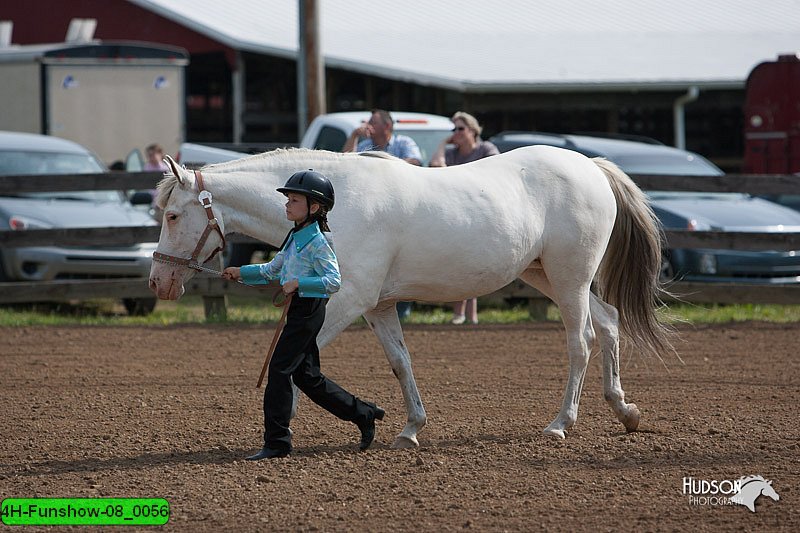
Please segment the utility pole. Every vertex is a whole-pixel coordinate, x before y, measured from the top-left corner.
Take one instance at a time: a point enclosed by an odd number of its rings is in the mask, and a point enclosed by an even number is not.
[[[319,10],[316,0],[298,0],[299,20],[299,47],[297,61],[298,113],[298,141],[302,138],[309,123],[317,116],[326,113],[324,65],[320,48],[319,25]]]

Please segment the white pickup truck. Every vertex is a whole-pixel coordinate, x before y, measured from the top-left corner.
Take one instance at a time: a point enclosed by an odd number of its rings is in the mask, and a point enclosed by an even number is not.
[[[371,115],[370,111],[357,111],[333,113],[317,116],[309,125],[299,147],[335,151],[341,151],[347,139],[355,128],[368,121]],[[412,137],[419,147],[423,158],[422,164],[426,166],[441,141],[452,133],[453,125],[449,118],[442,116],[422,113],[390,111],[394,122],[394,132]]]

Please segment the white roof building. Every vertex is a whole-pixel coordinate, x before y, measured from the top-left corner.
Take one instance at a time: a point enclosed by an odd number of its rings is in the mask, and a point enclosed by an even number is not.
[[[575,131],[602,131],[648,135],[683,147],[687,135],[697,151],[730,159],[738,157],[741,107],[747,75],[757,64],[800,51],[800,0],[566,0],[508,0],[501,2],[469,0],[317,0],[320,47],[327,70],[325,96],[335,111],[373,107],[443,113],[461,109],[480,115],[490,131],[515,128]],[[194,73],[186,110],[198,139],[266,140],[287,141],[306,118],[304,86],[295,79],[299,42],[299,0],[104,0],[100,2],[57,2],[44,19],[36,15],[52,3],[48,0],[9,3],[0,18],[12,20],[19,43],[57,42],[72,18],[96,19],[98,39],[150,41],[184,47],[191,53],[190,74]],[[0,46],[8,32],[0,24]]]
[[[742,87],[751,68],[760,62],[800,48],[800,0],[669,0],[571,0],[567,2],[536,0],[512,0],[496,2],[469,0],[405,0],[398,2],[355,0],[320,0],[318,4],[323,56],[328,66],[465,92],[486,92],[625,89],[734,88]],[[298,0],[129,0],[135,4],[239,50],[295,58],[298,50]]]

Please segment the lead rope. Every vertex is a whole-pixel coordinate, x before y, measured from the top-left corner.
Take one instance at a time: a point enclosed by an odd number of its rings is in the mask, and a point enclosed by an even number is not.
[[[278,298],[284,294],[280,286],[273,294],[272,302],[275,307],[282,307],[291,299],[291,295],[283,299]],[[223,273],[222,272],[211,268],[205,267],[195,263],[190,265],[190,268],[201,271],[217,275],[222,277]],[[261,289],[262,285],[248,284],[240,279],[235,280],[240,284],[257,289]],[[172,265],[176,263],[168,263]]]
[[[264,362],[257,384],[257,388],[260,388],[272,357],[278,340],[285,326],[287,313],[291,303],[293,294],[289,294],[283,302],[276,303],[273,296],[273,304],[277,306],[282,306],[284,307],[282,315],[277,326],[269,349]]]

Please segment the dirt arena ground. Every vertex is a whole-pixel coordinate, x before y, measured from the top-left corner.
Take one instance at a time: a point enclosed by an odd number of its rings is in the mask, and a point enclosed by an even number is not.
[[[753,323],[681,328],[683,364],[668,358],[668,368],[635,355],[623,358],[622,381],[628,398],[642,408],[642,423],[638,432],[627,435],[603,400],[599,358],[593,358],[586,378],[578,423],[563,441],[540,433],[558,411],[568,370],[561,324],[540,323],[510,326],[410,326],[405,333],[429,419],[416,450],[392,450],[389,446],[406,421],[400,389],[375,338],[366,328],[351,327],[323,352],[323,372],[360,396],[376,401],[388,411],[372,450],[357,453],[358,429],[324,412],[304,397],[293,425],[295,451],[290,458],[252,463],[241,459],[261,447],[261,391],[254,387],[273,330],[267,327],[200,326],[153,328],[40,327],[0,329],[1,406],[0,497],[164,497],[172,507],[166,531],[531,531],[535,530],[586,531],[800,531],[800,364],[797,326]],[[755,514],[741,505],[690,504],[682,479],[729,480],[752,474],[770,479],[781,500],[758,497]]]

